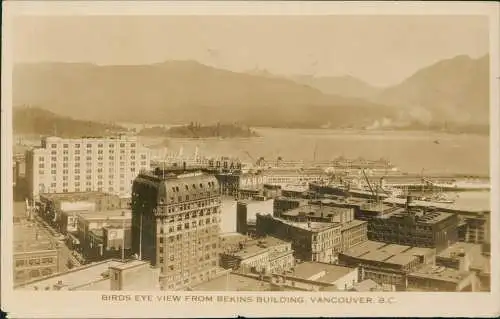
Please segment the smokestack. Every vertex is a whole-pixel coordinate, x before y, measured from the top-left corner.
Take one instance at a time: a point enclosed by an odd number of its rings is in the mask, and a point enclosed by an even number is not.
[[[411,195],[407,195],[406,202],[406,208],[409,209],[411,204],[412,204],[413,200],[413,197]]]

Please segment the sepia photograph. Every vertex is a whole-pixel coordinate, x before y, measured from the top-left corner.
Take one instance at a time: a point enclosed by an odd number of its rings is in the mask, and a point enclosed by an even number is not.
[[[449,297],[449,307],[474,307],[472,296],[490,303],[498,297],[498,29],[498,4],[478,3],[474,11],[442,9],[431,15],[416,10],[397,13],[372,7],[372,12],[326,8],[326,4],[305,3],[246,6],[216,2],[189,6],[163,2],[144,4],[122,1],[89,5],[88,9],[62,1],[58,4],[42,1],[4,6],[8,18],[2,54],[2,308],[8,314],[59,317],[69,316],[70,305],[84,307],[75,315],[84,316],[101,307],[107,312],[141,309],[141,316],[157,316],[146,307],[181,309],[199,307],[167,316],[268,316],[276,311],[282,315],[330,316],[338,312],[373,315],[390,314],[392,303],[406,308],[413,298]],[[45,301],[58,304],[61,310],[41,311]],[[21,297],[34,299],[32,310]],[[499,314],[492,303],[486,312]]]

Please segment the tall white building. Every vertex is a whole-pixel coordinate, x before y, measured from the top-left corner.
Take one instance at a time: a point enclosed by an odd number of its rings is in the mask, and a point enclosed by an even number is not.
[[[40,193],[53,193],[99,191],[124,196],[130,196],[133,181],[140,171],[150,169],[150,157],[147,150],[139,146],[135,136],[120,136],[114,138],[110,137],[67,139],[56,137],[49,137],[43,138],[41,147],[26,151],[26,173],[30,194],[36,199]]]

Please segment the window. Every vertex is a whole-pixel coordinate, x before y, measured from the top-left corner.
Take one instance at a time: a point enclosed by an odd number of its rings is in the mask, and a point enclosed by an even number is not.
[[[91,161],[92,159],[92,157],[91,156],[87,156],[86,159],[86,160]]]
[[[80,174],[80,169],[75,169],[74,173],[75,171],[75,174]]]
[[[80,148],[80,144],[75,144],[74,147],[76,148]]]
[[[80,154],[80,150],[75,150],[75,154]]]
[[[57,144],[52,144],[51,147],[53,148],[57,148]]]
[[[67,144],[63,144],[63,148],[67,148],[70,146]]]
[[[75,161],[80,161],[80,156],[75,156]]]
[[[55,162],[57,161],[57,157],[51,157],[51,159],[54,163]]]
[[[56,170],[51,170],[51,174],[55,175],[56,174]]]
[[[44,161],[44,157],[39,157],[39,161],[42,162]]]
[[[68,169],[64,169],[63,172],[63,174],[68,174]]]
[[[63,167],[66,168],[68,167],[68,163],[63,163]]]
[[[120,147],[125,147],[125,143],[120,143]]]
[[[39,166],[39,168],[44,168],[44,164],[42,163],[40,163]]]
[[[52,163],[51,166],[51,168],[56,168],[57,166],[57,164],[56,163]]]
[[[109,160],[114,160],[114,156],[109,156]]]
[[[135,143],[131,143],[131,147],[136,147],[136,144]]]
[[[64,155],[68,155],[68,150],[64,150],[63,153]]]
[[[103,146],[103,144],[98,144],[98,148],[102,148]]]
[[[87,144],[87,148],[91,148],[92,146],[92,144]]]

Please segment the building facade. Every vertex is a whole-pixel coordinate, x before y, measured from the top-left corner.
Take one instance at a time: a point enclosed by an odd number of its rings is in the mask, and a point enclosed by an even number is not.
[[[407,208],[374,218],[369,222],[368,231],[368,237],[370,240],[418,247],[435,248],[438,252],[458,241],[458,217],[456,214],[430,210],[422,211]]]
[[[274,217],[270,214],[266,215],[257,214],[256,225],[256,229],[257,235],[261,236],[270,235],[286,241],[291,241],[295,257],[299,260],[332,263],[336,261],[337,255],[341,248],[341,225],[333,223],[311,222],[294,222]]]
[[[243,272],[249,272],[265,274],[280,274],[290,270],[294,267],[295,262],[291,242],[284,241],[273,237],[262,237],[252,240],[246,238],[232,245],[225,245],[220,257],[221,261],[221,266],[226,269],[231,269]]]
[[[162,289],[169,290],[175,290],[186,289],[194,284],[206,281],[217,275],[219,255],[219,237],[221,221],[221,199],[218,182],[215,177],[201,173],[181,174],[163,174],[160,170],[153,173],[142,173],[134,180],[132,198],[132,243],[133,251],[137,253],[140,259],[149,260],[152,265],[160,268]]]
[[[44,234],[43,230],[36,226],[30,223],[21,223],[19,224],[14,224],[13,262],[14,284],[21,284],[39,278],[54,274],[62,270],[59,263],[59,251],[56,243]]]
[[[26,151],[26,171],[29,193],[31,197],[37,199],[40,194],[47,193],[59,193],[91,191],[106,192],[125,195],[130,194],[132,182],[141,170],[150,169],[149,153],[139,146],[136,137],[128,136],[122,136],[115,138],[90,138],[68,139],[57,137],[49,137],[42,139],[41,147]]]

